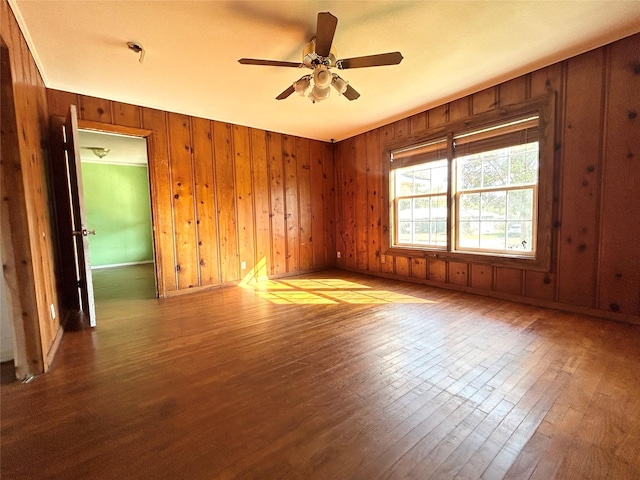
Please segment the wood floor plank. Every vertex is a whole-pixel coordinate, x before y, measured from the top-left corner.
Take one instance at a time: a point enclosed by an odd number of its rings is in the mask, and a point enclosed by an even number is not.
[[[52,370],[29,384],[2,385],[0,470],[3,479],[133,478],[250,479],[503,478],[635,478],[640,468],[640,361],[640,327],[336,270],[155,300],[152,265],[96,271],[97,329],[65,333]]]

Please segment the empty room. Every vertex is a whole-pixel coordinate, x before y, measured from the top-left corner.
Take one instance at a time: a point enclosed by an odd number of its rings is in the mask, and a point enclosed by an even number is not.
[[[158,1],[0,0],[2,73],[0,344],[0,474],[3,479],[630,479],[640,477],[640,7],[639,1]]]

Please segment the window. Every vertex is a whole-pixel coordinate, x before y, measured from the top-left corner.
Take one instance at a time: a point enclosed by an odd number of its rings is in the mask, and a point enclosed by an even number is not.
[[[390,229],[389,248],[398,249],[410,256],[427,255],[457,257],[472,255],[493,263],[527,262],[533,267],[548,268],[550,260],[551,193],[553,146],[541,132],[550,131],[550,102],[546,100],[514,110],[511,115],[502,115],[500,119],[487,120],[486,116],[453,127],[430,138],[410,144],[388,148],[389,168]]]
[[[535,255],[534,233],[538,177],[538,160],[539,154],[537,128],[539,117],[533,116],[528,118],[512,120],[497,127],[455,136],[453,141],[456,176],[455,188],[457,211],[457,250],[474,250],[519,255]]]
[[[447,245],[447,235],[446,231],[447,215],[448,176],[449,165],[446,156],[446,139],[440,139],[415,148],[394,152],[393,159],[398,167],[391,172],[391,188],[394,198],[394,217],[397,221],[395,244],[439,247]]]

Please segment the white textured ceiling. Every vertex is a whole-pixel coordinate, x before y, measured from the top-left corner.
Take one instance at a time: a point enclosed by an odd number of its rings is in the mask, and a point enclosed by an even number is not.
[[[591,49],[640,31],[640,0],[570,1],[121,1],[9,0],[48,87],[320,140],[340,140]],[[295,94],[280,102],[274,98],[308,70],[241,65],[236,60],[243,57],[299,62],[304,45],[315,35],[317,12],[329,11],[339,18],[334,40],[338,59],[400,50],[404,57],[401,65],[344,70],[340,73],[362,96],[351,102],[333,92],[330,99],[316,104]],[[147,50],[143,65],[126,45],[127,41],[137,41]]]

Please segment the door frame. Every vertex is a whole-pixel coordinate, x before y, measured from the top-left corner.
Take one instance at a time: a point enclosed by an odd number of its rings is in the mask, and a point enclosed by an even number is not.
[[[78,119],[78,129],[113,134],[137,137],[146,139],[147,147],[147,160],[151,215],[154,265],[156,292],[157,297],[163,297],[165,293],[163,280],[162,264],[160,260],[161,253],[158,238],[156,234],[157,214],[154,206],[156,203],[157,194],[155,185],[151,177],[152,165],[155,161],[155,132],[148,129],[118,125]]]

